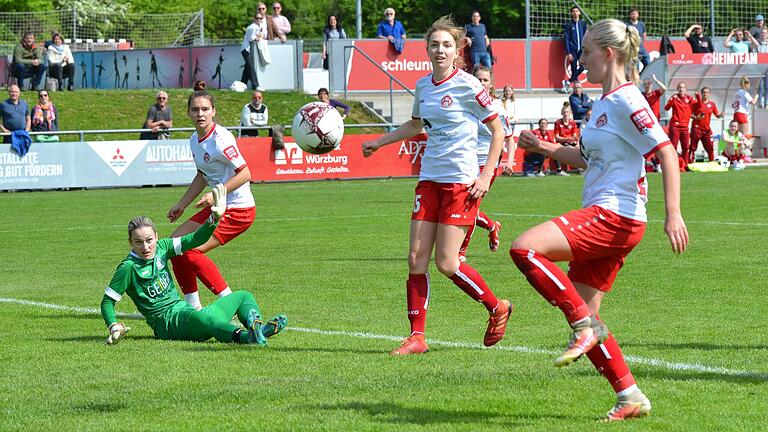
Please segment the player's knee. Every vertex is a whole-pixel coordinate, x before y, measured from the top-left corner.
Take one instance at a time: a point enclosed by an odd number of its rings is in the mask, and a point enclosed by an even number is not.
[[[449,277],[455,274],[458,269],[460,265],[460,262],[457,255],[453,256],[440,256],[436,257],[436,266],[441,273]]]
[[[430,261],[430,255],[411,250],[409,253],[408,260],[409,272],[415,274],[420,274],[426,272]]]
[[[512,250],[528,250],[534,248],[534,239],[526,232],[517,237],[512,243],[510,247],[510,254]]]

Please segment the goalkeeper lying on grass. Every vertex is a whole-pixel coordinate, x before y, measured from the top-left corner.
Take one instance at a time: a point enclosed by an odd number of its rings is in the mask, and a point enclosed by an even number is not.
[[[138,216],[128,223],[129,242],[132,250],[118,266],[101,302],[101,313],[110,333],[106,345],[115,345],[130,328],[116,320],[114,305],[127,293],[156,335],[159,339],[204,341],[212,337],[221,342],[230,342],[266,346],[266,339],[282,331],[288,322],[284,315],[278,315],[266,323],[262,322],[261,312],[251,293],[247,291],[235,291],[231,295],[221,298],[199,311],[180,298],[168,268],[168,260],[206,242],[213,232],[226,208],[226,190],[221,183],[213,188],[214,201],[211,218],[196,231],[182,237],[159,239],[153,222],[145,216]],[[247,330],[247,333],[230,321],[234,313]]]

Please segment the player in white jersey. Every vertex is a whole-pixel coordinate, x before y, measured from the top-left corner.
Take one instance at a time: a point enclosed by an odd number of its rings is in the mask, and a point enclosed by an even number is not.
[[[418,354],[428,351],[424,336],[427,309],[429,300],[429,277],[427,272],[433,249],[437,268],[473,299],[483,304],[489,312],[489,320],[484,339],[485,346],[495,345],[503,336],[512,307],[508,300],[498,300],[475,269],[459,261],[458,252],[469,226],[474,224],[480,199],[488,191],[501,150],[504,132],[501,122],[488,94],[476,78],[458,68],[460,46],[464,40],[464,29],[456,26],[451,17],[442,17],[435,22],[426,33],[428,55],[432,64],[433,73],[417,81],[412,119],[394,131],[375,140],[364,142],[362,148],[365,157],[369,157],[380,147],[409,138],[425,130],[428,136],[411,218],[409,255],[408,259],[409,275],[406,285],[408,316],[412,333],[392,355]],[[492,135],[487,164],[478,177],[477,138],[477,121],[487,123]]]
[[[645,230],[647,189],[644,167],[645,156],[653,154],[661,160],[666,212],[665,230],[675,253],[684,252],[688,242],[688,233],[680,211],[680,184],[677,154],[652,112],[646,100],[632,81],[638,81],[636,66],[640,41],[637,31],[618,20],[609,19],[596,22],[585,34],[582,61],[587,65],[589,82],[602,84],[604,95],[592,105],[593,113],[584,130],[579,148],[544,142],[524,130],[518,143],[521,148],[545,154],[569,165],[586,169],[584,176],[583,208],[565,214],[528,230],[514,241],[510,250],[512,259],[536,290],[550,303],[560,308],[574,332],[567,349],[555,361],[555,366],[566,366],[586,353],[592,363],[608,379],[619,400],[606,416],[606,420],[620,420],[647,415],[651,409],[650,401],[638,388],[615,339],[598,315],[603,297],[610,290],[625,257],[640,241]],[[553,261],[570,261],[567,276]]]
[[[492,99],[492,103],[499,113],[499,117],[504,128],[506,145],[512,159],[514,150],[511,144],[513,132],[513,128],[500,100],[495,97],[493,70],[485,65],[476,65],[472,73],[480,82]],[[500,243],[499,234],[502,227],[501,222],[492,220],[490,216],[478,208],[478,212],[475,224],[470,226],[459,251],[459,259],[466,262],[466,254],[474,229],[478,226],[488,231],[489,247],[492,252],[497,252]],[[492,137],[490,129],[483,122],[478,122],[478,162],[481,173],[486,164]],[[493,185],[498,172],[498,168],[493,174],[489,188]]]
[[[198,278],[216,295],[220,297],[228,295],[231,291],[216,265],[204,254],[209,251],[232,240],[251,226],[255,218],[255,203],[250,190],[250,172],[233,136],[228,130],[214,123],[213,119],[216,113],[214,97],[205,91],[196,91],[188,99],[188,114],[195,125],[196,131],[189,139],[194,161],[198,171],[187,190],[178,202],[172,206],[167,215],[170,222],[174,222],[181,217],[185,209],[194,201],[207,186],[223,183],[228,191],[227,198],[227,209],[218,226],[208,241],[202,245],[172,259],[174,274],[187,302],[198,309],[202,308],[198,293]],[[210,207],[213,202],[212,193],[206,193],[196,202],[196,208],[203,208],[175,230],[171,237],[179,237],[194,231],[203,224],[210,214]]]
[[[735,100],[732,105],[734,109],[734,115],[733,120],[739,124],[739,131],[745,136],[749,135],[748,120],[749,110],[749,106],[757,103],[757,97],[753,97],[749,92],[750,82],[746,76],[742,76],[740,83],[740,89],[735,96]]]

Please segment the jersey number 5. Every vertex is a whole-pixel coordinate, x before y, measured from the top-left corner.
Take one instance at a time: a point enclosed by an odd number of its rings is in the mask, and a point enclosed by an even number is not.
[[[422,195],[420,194],[416,194],[415,197],[413,212],[414,213],[418,213],[420,209],[421,204],[420,201]]]

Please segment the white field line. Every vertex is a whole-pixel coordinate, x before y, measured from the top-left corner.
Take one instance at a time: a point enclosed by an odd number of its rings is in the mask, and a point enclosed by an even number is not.
[[[631,363],[653,366],[671,370],[702,373],[758,379],[768,381],[768,373],[763,373],[752,371],[738,370],[715,366],[710,366],[694,363],[671,362],[666,360],[629,355],[624,357]],[[556,355],[560,352],[541,348],[521,346],[499,346],[491,348],[487,348],[478,343],[471,343],[428,339],[429,344],[448,347],[472,349],[487,349],[516,352],[530,354]],[[402,340],[402,336],[383,335],[367,332],[355,332],[296,327],[288,327],[287,330],[321,335],[376,340],[398,341]],[[100,314],[100,309],[75,307],[18,299],[0,297],[0,303],[14,304],[86,314]],[[143,319],[143,316],[137,313],[116,313],[120,317],[139,319]]]

